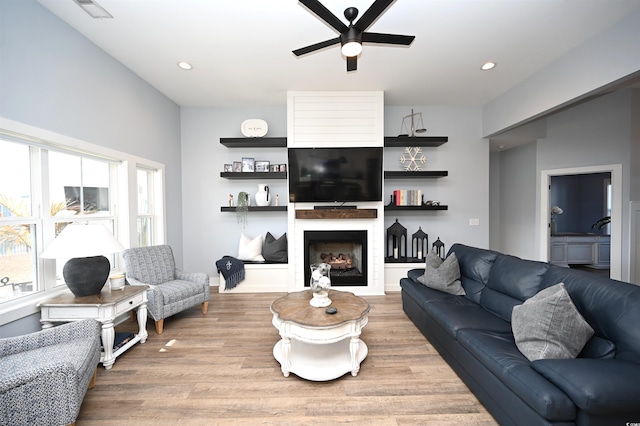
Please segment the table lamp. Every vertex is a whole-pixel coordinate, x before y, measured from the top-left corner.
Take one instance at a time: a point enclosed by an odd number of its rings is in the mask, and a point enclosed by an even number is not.
[[[99,294],[106,282],[110,271],[110,262],[104,255],[123,251],[125,249],[103,224],[68,224],[53,242],[42,252],[41,257],[53,259],[69,259],[63,269],[63,276],[66,284],[76,297],[81,297]]]

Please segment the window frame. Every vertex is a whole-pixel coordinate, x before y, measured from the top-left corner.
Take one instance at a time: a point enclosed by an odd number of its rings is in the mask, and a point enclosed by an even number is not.
[[[165,230],[164,164],[116,150],[87,142],[0,117],[0,138],[4,141],[29,145],[31,156],[31,217],[20,218],[20,223],[33,222],[36,227],[35,234],[36,278],[38,282],[39,290],[29,295],[12,299],[0,304],[0,326],[39,312],[38,303],[69,290],[65,285],[56,285],[56,260],[40,258],[40,254],[54,238],[54,226],[56,222],[69,222],[93,220],[101,221],[112,220],[115,235],[125,248],[137,246],[137,197],[136,174],[137,166],[153,171],[154,201],[154,223],[153,244],[165,244],[166,228]],[[57,151],[112,163],[110,170],[110,214],[93,216],[89,215],[57,218],[49,215],[48,158],[48,151]],[[122,269],[121,255],[114,255],[114,269]]]

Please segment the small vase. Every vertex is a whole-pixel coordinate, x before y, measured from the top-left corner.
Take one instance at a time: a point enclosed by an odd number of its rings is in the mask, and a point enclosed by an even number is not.
[[[269,192],[269,188],[267,185],[263,184],[259,184],[258,187],[258,191],[255,195],[256,204],[259,206],[269,206],[271,203],[271,196]]]
[[[314,264],[310,265],[311,271],[310,287],[313,292],[313,297],[309,302],[312,307],[327,307],[332,303],[328,296],[329,289],[331,284],[329,274],[331,266],[325,263],[318,264]]]

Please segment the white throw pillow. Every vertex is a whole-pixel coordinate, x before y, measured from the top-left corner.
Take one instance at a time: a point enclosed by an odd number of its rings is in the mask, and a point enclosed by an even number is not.
[[[262,255],[263,239],[261,235],[260,235],[252,240],[243,233],[242,232],[239,244],[238,255],[238,259],[248,261],[266,261]]]

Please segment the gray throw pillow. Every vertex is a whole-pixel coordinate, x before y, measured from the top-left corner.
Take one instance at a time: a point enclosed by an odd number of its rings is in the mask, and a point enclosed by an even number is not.
[[[592,329],[577,310],[565,288],[563,282],[542,290],[522,304],[514,307],[512,313],[512,329],[516,344],[521,353],[531,361],[542,359],[569,359],[577,356],[594,333]]]
[[[443,261],[435,252],[431,252],[426,255],[425,270],[424,276],[418,277],[418,281],[430,288],[455,295],[466,295],[460,281],[460,270],[458,261],[456,256],[453,252]]]
[[[262,254],[266,261],[277,262],[288,262],[288,245],[286,233],[283,234],[279,239],[275,239],[271,233],[267,232],[263,245]]]

